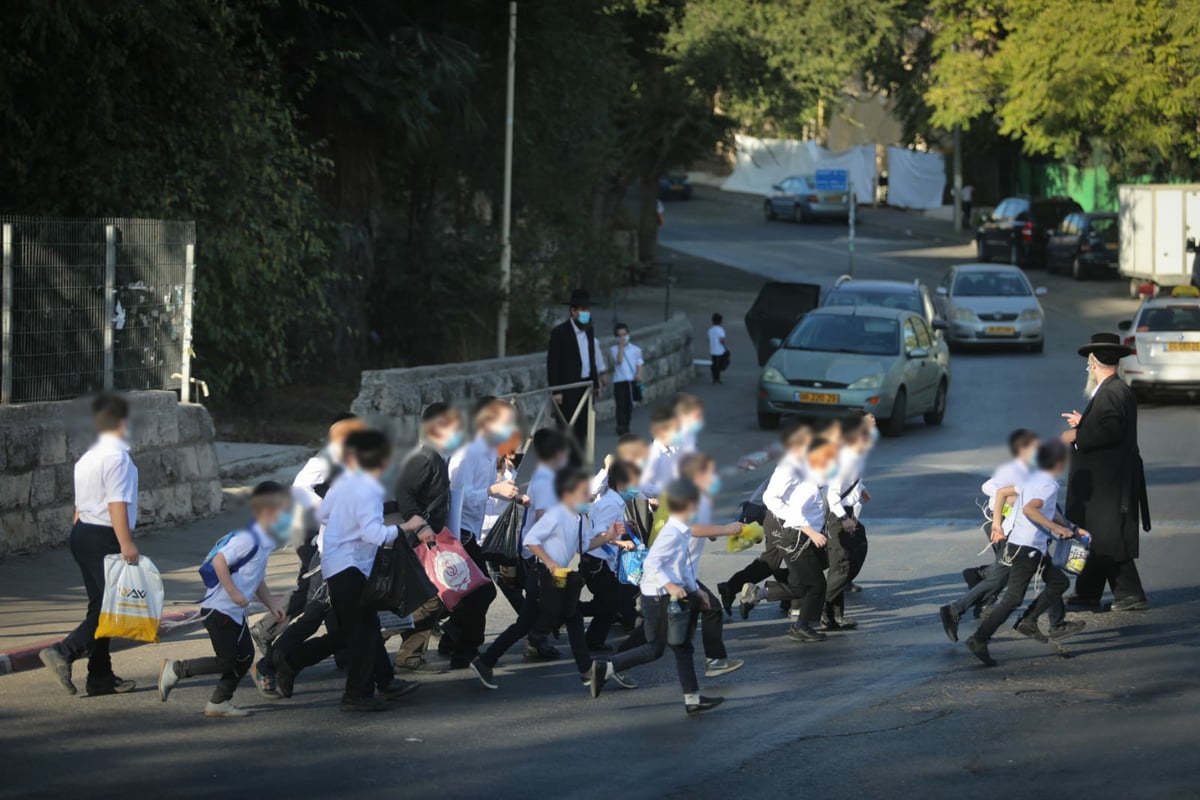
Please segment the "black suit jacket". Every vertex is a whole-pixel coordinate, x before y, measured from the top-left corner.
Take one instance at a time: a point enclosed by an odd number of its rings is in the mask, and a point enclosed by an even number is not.
[[[573,321],[567,320],[552,329],[547,353],[547,377],[549,386],[557,386],[580,382],[590,377],[594,385],[598,385],[598,377],[597,364],[591,363],[591,376],[582,376],[582,364]],[[595,328],[589,324],[586,329],[588,347],[594,363],[595,345]]]
[[[403,463],[396,492],[398,510],[406,521],[417,514],[424,517],[435,534],[445,528],[450,508],[450,483],[447,463],[444,457],[429,445],[422,444],[409,453]],[[414,547],[417,540],[414,532],[407,536]]]

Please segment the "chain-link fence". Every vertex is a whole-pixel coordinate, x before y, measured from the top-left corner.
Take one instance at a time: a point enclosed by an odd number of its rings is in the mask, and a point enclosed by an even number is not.
[[[130,219],[50,219],[0,215],[3,236],[2,311],[2,352],[0,356],[0,402],[13,403],[67,399],[103,390],[180,389],[183,400],[189,400],[192,292],[195,223],[189,222]]]

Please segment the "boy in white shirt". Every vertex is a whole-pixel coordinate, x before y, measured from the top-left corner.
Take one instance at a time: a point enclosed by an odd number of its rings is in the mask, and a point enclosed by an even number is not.
[[[675,657],[677,673],[684,696],[685,713],[693,715],[716,708],[724,698],[701,696],[693,660],[692,638],[698,615],[709,608],[708,595],[701,592],[689,549],[693,537],[688,527],[695,521],[701,493],[692,482],[677,478],[666,487],[670,518],[658,535],[643,564],[643,576],[640,588],[646,643],[638,647],[618,654],[610,661],[596,659],[591,666],[590,683],[593,698],[598,697],[608,679],[632,667],[652,662],[660,658],[669,646]]]
[[[968,585],[968,591],[957,600],[938,609],[945,634],[953,642],[958,642],[958,623],[968,609],[974,608],[976,617],[980,616],[981,610],[1005,588],[1009,578],[1010,568],[1004,561],[1004,544],[1017,519],[1016,500],[1021,485],[1032,475],[1040,442],[1036,433],[1026,429],[1017,429],[1010,434],[1008,442],[1012,458],[998,466],[990,478],[980,488],[988,498],[990,526],[989,537],[994,555],[993,563],[982,568],[974,567],[963,570],[963,576]]]
[[[649,443],[640,435],[632,433],[626,433],[618,438],[614,453],[605,456],[603,465],[593,478],[589,488],[593,497],[598,497],[606,490],[608,470],[612,464],[619,461],[636,466],[640,472],[645,469],[649,455]]]
[[[1050,616],[1049,638],[1057,641],[1078,633],[1086,627],[1083,621],[1066,621],[1063,594],[1071,583],[1066,575],[1053,565],[1048,551],[1053,538],[1086,537],[1088,532],[1066,521],[1057,509],[1059,480],[1066,467],[1067,447],[1055,438],[1040,445],[1036,455],[1037,469],[1021,484],[1015,507],[1014,521],[1005,549],[1006,559],[1011,565],[1007,587],[1002,597],[983,617],[976,631],[966,642],[967,649],[988,667],[997,665],[988,650],[988,642],[1014,609],[1020,605],[1030,582],[1039,572],[1045,587],[1016,628],[1020,634],[1045,642],[1037,621],[1044,612]]]
[[[723,326],[723,316],[719,313],[714,313],[711,319],[713,324],[707,331],[710,352],[712,381],[713,385],[722,383],[720,376],[722,371],[728,367],[728,349],[726,343],[726,332]]]
[[[586,632],[586,641],[590,652],[610,652],[613,648],[605,641],[621,610],[621,585],[617,576],[620,547],[613,543],[605,543],[585,554],[580,560],[580,569],[592,598],[590,602],[591,620]],[[599,535],[607,531],[614,525],[619,525],[625,535],[626,501],[636,497],[637,485],[631,476],[636,468],[618,462],[611,465],[608,475],[608,487],[593,504],[589,514],[592,535]]]
[[[675,477],[674,461],[681,439],[679,423],[672,408],[658,407],[651,413],[650,428],[652,441],[643,472],[641,489],[644,496],[650,499],[657,499],[667,484]]]
[[[867,546],[865,529],[857,518],[856,509],[871,498],[862,480],[870,439],[865,411],[847,417],[841,424],[842,440],[835,468],[830,470],[826,498],[829,509],[825,532],[828,539],[829,565],[823,626],[828,630],[851,629],[857,627],[857,622],[844,619],[845,591],[865,561]]]
[[[543,428],[535,432],[531,444],[538,463],[530,481],[527,492],[529,502],[525,512],[522,533],[522,538],[559,502],[555,489],[555,477],[567,464],[570,455],[571,445],[563,432],[553,428]],[[524,606],[518,610],[518,623],[523,612],[529,613],[526,644],[523,655],[527,658],[551,660],[558,658],[560,654],[558,648],[552,645],[546,636],[535,637],[530,631],[536,619],[536,609],[528,610]],[[522,584],[526,591],[523,596],[527,597],[528,581],[537,577],[535,560],[527,548],[522,548]],[[503,652],[498,651],[496,655],[496,661]],[[493,648],[499,647],[494,643]]]
[[[697,396],[685,393],[681,393],[676,397],[673,408],[678,424],[678,429],[676,449],[682,454],[697,452],[697,436],[702,432],[705,426],[705,413],[703,401]]]
[[[284,620],[285,608],[271,595],[265,579],[268,560],[275,547],[288,543],[292,521],[292,499],[287,489],[273,480],[255,485],[251,495],[250,506],[254,521],[248,528],[236,531],[225,538],[210,562],[218,582],[201,601],[201,610],[214,652],[214,657],[180,660],[166,658],[161,662],[157,684],[160,700],[166,702],[171,691],[181,679],[214,674],[221,676],[204,710],[205,717],[235,718],[249,716],[253,713],[232,704],[233,693],[253,662],[254,648],[245,619],[251,596],[257,598],[267,607],[269,616],[277,620]]]
[[[105,556],[118,553],[128,564],[138,564],[139,552],[133,540],[138,508],[138,471],[129,454],[128,433],[129,406],[122,397],[105,393],[93,400],[92,411],[98,439],[76,464],[74,469],[75,517],[69,540],[71,554],[79,567],[88,599],[86,617],[64,640],[41,651],[38,656],[47,670],[70,695],[78,693],[72,679],[72,662],[86,656],[88,660],[88,675],[85,689],[88,696],[127,693],[135,688],[135,682],[117,677],[112,670],[109,638],[95,639],[105,585]]]
[[[629,432],[635,397],[635,385],[641,384],[644,361],[642,352],[638,346],[630,342],[630,331],[625,323],[617,323],[614,332],[618,342],[610,348],[610,354],[613,365],[612,382],[614,400],[616,407],[616,434],[620,436]]]

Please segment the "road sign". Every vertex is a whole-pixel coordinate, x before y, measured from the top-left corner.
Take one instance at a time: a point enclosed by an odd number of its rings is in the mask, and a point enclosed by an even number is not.
[[[844,169],[817,169],[815,172],[816,191],[833,192],[846,192],[848,185],[848,171]]]

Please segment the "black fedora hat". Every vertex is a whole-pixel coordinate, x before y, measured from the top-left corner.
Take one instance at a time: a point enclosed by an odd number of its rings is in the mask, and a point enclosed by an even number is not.
[[[572,308],[590,308],[591,304],[590,293],[585,289],[576,289],[571,293],[568,305]]]
[[[1102,363],[1111,366],[1116,365],[1123,358],[1133,353],[1132,349],[1122,344],[1120,338],[1116,333],[1101,333],[1092,334],[1090,343],[1079,348],[1077,352],[1081,356],[1086,357],[1090,355],[1095,355],[1096,359]]]

